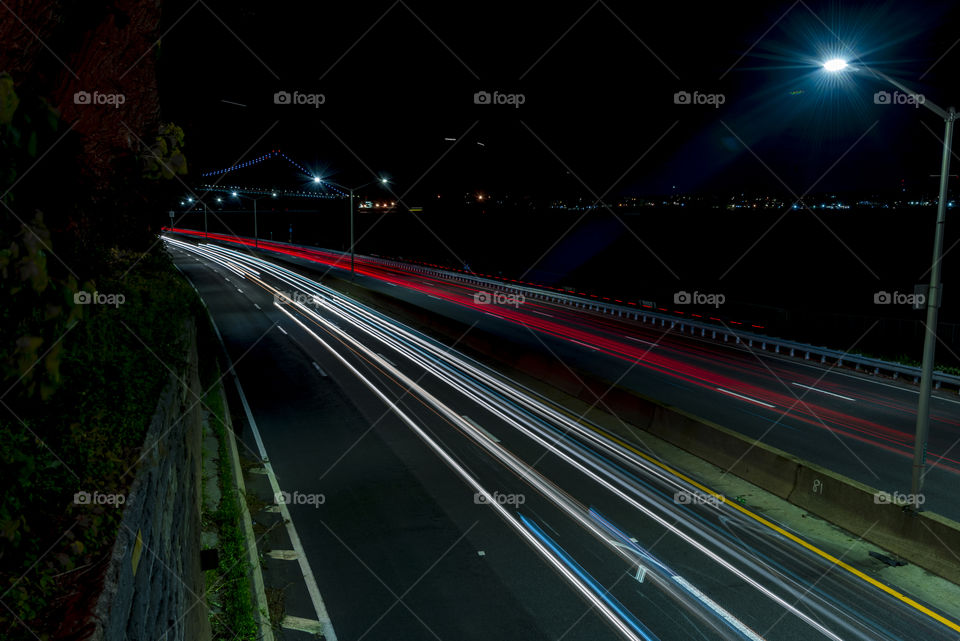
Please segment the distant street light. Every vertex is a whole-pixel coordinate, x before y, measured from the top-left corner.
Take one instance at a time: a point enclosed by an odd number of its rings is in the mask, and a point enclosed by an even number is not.
[[[241,196],[237,191],[233,191],[231,195],[236,198],[247,198],[253,202],[254,224],[254,230],[255,248],[258,248],[258,237],[257,214],[257,201],[268,196],[261,196],[257,198],[246,196]],[[274,198],[278,197],[276,192],[271,192],[270,197]]]
[[[389,183],[388,178],[381,178],[353,188],[347,187],[319,177],[313,177],[314,183],[324,183],[338,188],[347,190],[349,194],[350,226],[350,268],[352,278],[355,274],[355,250],[354,227],[354,209],[353,204],[354,192],[358,190],[373,184],[378,183],[385,185]]]
[[[948,194],[948,184],[954,123],[958,115],[953,107],[945,110],[886,74],[864,66],[858,67],[889,83],[909,96],[914,103],[923,105],[945,120],[945,128],[942,151],[939,193],[932,263],[930,271],[930,282],[926,301],[927,309],[914,449],[911,489],[915,509],[919,511],[922,502],[920,498],[925,475],[927,443],[930,425],[930,409],[938,317],[942,250]],[[848,70],[855,71],[859,68],[852,67],[843,59],[835,58],[825,62],[823,66],[826,71],[833,73]]]

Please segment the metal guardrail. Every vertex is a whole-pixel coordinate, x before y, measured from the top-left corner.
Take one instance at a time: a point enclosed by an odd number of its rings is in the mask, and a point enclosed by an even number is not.
[[[797,357],[839,367],[847,366],[873,375],[888,374],[895,380],[903,376],[918,384],[921,373],[920,368],[837,350],[759,334],[745,330],[735,330],[723,324],[718,325],[686,318],[680,318],[656,311],[656,304],[644,300],[639,307],[598,302],[579,296],[549,291],[532,287],[509,284],[492,279],[444,269],[426,267],[413,263],[365,255],[362,259],[407,272],[411,271],[501,292],[507,292],[538,300],[566,305],[572,308],[674,329],[681,333],[751,349]],[[960,391],[960,376],[934,371],[934,387],[940,390],[944,384]],[[279,243],[307,250],[319,250],[335,254],[349,255],[345,252],[289,243]]]
[[[597,302],[578,296],[500,282],[492,279],[365,255],[365,259],[400,269],[427,274],[458,282],[468,283],[497,291],[514,293],[526,297],[565,305],[614,317],[630,319],[653,325],[675,329],[683,333],[769,352],[812,360],[838,367],[851,366],[856,370],[878,375],[884,372],[896,380],[902,376],[919,383],[921,368],[793,341],[792,341],[686,318],[678,318],[655,310],[656,305],[646,300],[640,308],[623,305]],[[934,384],[938,390],[945,384],[960,391],[960,376],[934,371]]]

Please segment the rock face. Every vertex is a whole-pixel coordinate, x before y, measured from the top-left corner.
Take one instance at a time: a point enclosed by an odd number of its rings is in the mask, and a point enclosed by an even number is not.
[[[109,181],[112,166],[120,159],[145,150],[156,133],[160,115],[156,62],[161,12],[161,0],[116,0],[112,2],[91,2],[87,0],[65,0],[58,2],[38,2],[34,0],[10,0],[0,25],[0,71],[8,71],[18,85],[29,83],[38,94],[49,98],[64,118],[81,137],[85,170],[98,186]]]

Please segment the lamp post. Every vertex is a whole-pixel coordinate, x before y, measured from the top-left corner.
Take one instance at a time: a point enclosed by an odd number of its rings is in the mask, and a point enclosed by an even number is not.
[[[349,246],[350,256],[350,265],[351,277],[355,276],[355,251],[354,228],[354,209],[353,204],[354,192],[373,184],[378,183],[385,185],[390,181],[386,178],[381,178],[356,187],[347,187],[319,177],[314,177],[313,180],[315,184],[325,183],[338,188],[347,190],[349,193],[348,203],[349,201],[350,225],[350,242]]]
[[[207,205],[205,201],[201,199],[196,199],[203,205],[204,217],[204,235],[205,241],[208,241],[208,234],[207,219],[208,209]],[[189,204],[190,202],[192,210],[192,205],[195,199],[191,196],[188,196],[186,199]]]
[[[922,501],[919,497],[922,491],[926,467],[926,454],[930,423],[930,409],[938,317],[943,239],[947,204],[951,148],[955,122],[958,116],[953,106],[945,110],[929,101],[925,97],[910,89],[898,81],[876,70],[861,65],[860,68],[887,82],[906,94],[914,101],[925,106],[944,120],[945,124],[942,152],[938,202],[930,280],[926,302],[926,318],[925,329],[911,481],[911,493],[915,511],[919,511]],[[835,58],[824,62],[824,70],[835,73],[847,70],[857,71],[843,59]]]
[[[254,224],[254,232],[255,248],[258,248],[258,238],[257,215],[257,201],[268,196],[265,195],[255,198],[247,196],[241,196],[238,192],[234,191],[230,194],[237,199],[246,198],[253,202]],[[278,193],[272,191],[269,197],[276,198]]]

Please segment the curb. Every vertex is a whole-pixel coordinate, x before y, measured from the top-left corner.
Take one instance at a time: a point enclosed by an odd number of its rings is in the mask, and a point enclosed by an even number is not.
[[[228,441],[235,486],[239,494],[237,499],[241,509],[248,560],[251,566],[251,587],[254,594],[259,632],[258,638],[264,641],[274,641],[273,631],[269,618],[269,609],[265,589],[265,585],[259,560],[256,538],[253,531],[252,520],[245,498],[246,493],[232,421],[224,386],[220,384],[220,393],[223,405],[226,425],[225,434]]]

